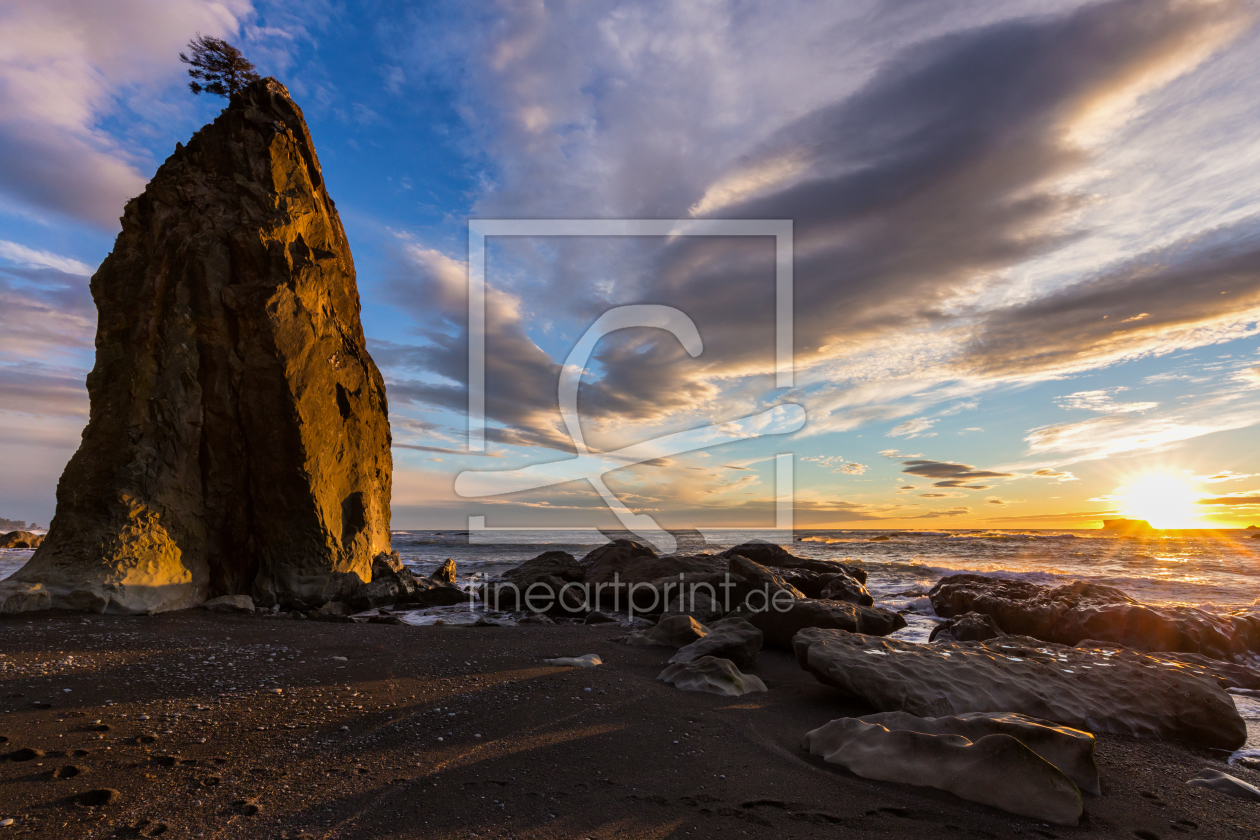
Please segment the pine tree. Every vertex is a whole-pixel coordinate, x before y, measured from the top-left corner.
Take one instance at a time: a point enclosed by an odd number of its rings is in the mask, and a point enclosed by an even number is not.
[[[194,95],[204,92],[229,97],[260,77],[254,70],[254,65],[244,57],[242,53],[224,40],[199,34],[187,44],[191,52],[191,58],[182,51],[179,55],[181,61],[191,66],[187,73],[195,80],[188,84]]]

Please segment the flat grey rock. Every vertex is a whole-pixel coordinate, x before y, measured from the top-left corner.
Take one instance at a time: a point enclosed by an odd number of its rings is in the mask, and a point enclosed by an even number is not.
[[[1001,734],[1012,736],[1059,770],[1083,791],[1096,795],[1101,794],[1097,764],[1094,757],[1095,739],[1089,732],[1035,720],[1021,714],[976,713],[934,718],[921,718],[905,712],[886,712],[861,717],[862,722],[878,724],[892,730],[910,731],[933,735],[958,735],[975,742],[988,735]]]
[[[544,664],[555,666],[568,667],[593,668],[603,664],[602,659],[596,654],[588,654],[577,657],[562,657],[544,660]]]
[[[988,643],[920,644],[853,634],[840,630],[806,629],[795,635],[794,646],[798,662],[821,681],[848,696],[863,699],[880,711],[904,711],[920,717],[938,717],[976,712],[1012,712],[1089,731],[1179,740],[1206,747],[1234,750],[1246,743],[1247,729],[1232,700],[1217,683],[1133,651],[1105,651],[1059,646],[1021,637],[1003,637]]]
[[[656,678],[682,690],[698,691],[729,696],[740,696],[754,692],[764,692],[768,690],[763,681],[756,676],[743,674],[730,660],[707,656],[689,662],[671,664]]]
[[[1187,781],[1188,785],[1206,788],[1232,796],[1255,802],[1260,802],[1260,789],[1246,782],[1231,775],[1209,768],[1205,768],[1195,777]]]
[[[1076,825],[1084,808],[1079,789],[1069,778],[1010,734],[988,734],[974,741],[957,734],[933,734],[893,728],[856,718],[840,718],[806,734],[803,745],[809,752],[865,778],[942,789],[965,799],[999,808],[1008,812],[1059,825]]]

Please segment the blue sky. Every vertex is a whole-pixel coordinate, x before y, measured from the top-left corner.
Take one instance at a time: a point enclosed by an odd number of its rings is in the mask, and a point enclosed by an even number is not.
[[[660,302],[687,312],[704,338],[705,352],[692,359],[664,332],[627,330],[603,341],[580,398],[590,444],[606,450],[794,401],[809,417],[796,435],[748,440],[609,474],[608,485],[628,506],[672,527],[770,525],[774,453],[795,452],[798,527],[1094,527],[1114,510],[1181,525],[1260,523],[1260,359],[1259,147],[1254,142],[1260,72],[1253,4],[1221,0],[1116,2],[510,3],[18,2],[0,14],[0,494],[0,516],[48,522],[57,479],[85,423],[94,316],[86,280],[111,247],[119,215],[177,143],[216,115],[224,101],[189,93],[178,53],[196,32],[226,37],[288,87],[305,113],[355,256],[368,341],[388,383],[395,440],[395,527],[465,527],[471,514],[494,526],[615,524],[593,488],[580,482],[499,499],[463,500],[452,489],[458,472],[556,460],[572,453],[555,401],[559,364],[596,316],[613,305]],[[774,388],[770,241],[530,240],[493,242],[487,267],[490,452],[464,452],[464,267],[468,218],[792,218],[796,233],[796,387]],[[1149,488],[1184,488],[1177,504],[1152,504]]]

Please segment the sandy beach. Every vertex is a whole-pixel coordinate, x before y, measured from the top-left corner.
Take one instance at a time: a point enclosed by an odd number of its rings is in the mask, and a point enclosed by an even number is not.
[[[59,838],[160,837],[392,838],[939,837],[1253,837],[1260,825],[1254,805],[1184,783],[1205,766],[1221,769],[1257,785],[1260,772],[1225,764],[1227,754],[1180,744],[1100,735],[1096,745],[1103,795],[1087,798],[1079,828],[1053,827],[974,804],[937,790],[870,781],[825,764],[801,749],[801,735],[833,718],[867,713],[810,677],[785,651],[763,650],[754,669],[770,692],[735,698],[675,690],[655,679],[673,650],[619,644],[620,626],[422,627],[271,619],[189,610],[143,618],[60,613],[0,616],[0,748],[12,758],[0,763],[0,819],[14,819],[3,831]],[[546,667],[543,658],[597,653],[607,664],[593,669]],[[113,790],[108,804],[83,805],[85,793]]]

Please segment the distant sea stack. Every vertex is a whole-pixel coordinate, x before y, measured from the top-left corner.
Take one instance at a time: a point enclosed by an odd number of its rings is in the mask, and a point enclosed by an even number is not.
[[[1133,532],[1154,531],[1152,527],[1146,520],[1124,519],[1115,519],[1111,520],[1104,520],[1102,530],[1128,532]]]
[[[123,613],[143,613],[188,608],[216,595],[249,594],[260,605],[317,606],[370,577],[374,556],[390,550],[391,442],[384,381],[366,349],[352,256],[301,112],[283,85],[268,77],[234,95],[225,111],[165,161],[142,195],[128,203],[115,247],[90,282],[99,314],[96,364],[87,381],[92,408],[81,446],[60,477],[56,517],[32,560],[0,586],[0,611],[53,607]]]

